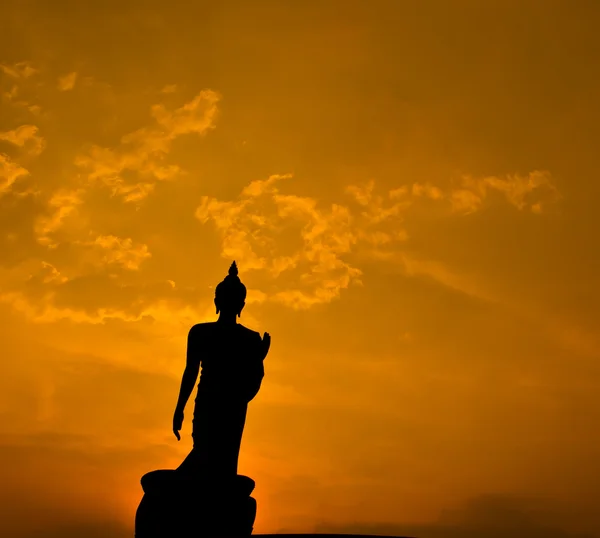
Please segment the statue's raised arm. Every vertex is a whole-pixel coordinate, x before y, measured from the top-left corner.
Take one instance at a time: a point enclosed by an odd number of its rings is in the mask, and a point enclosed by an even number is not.
[[[265,332],[262,339],[262,359],[264,360],[266,357],[269,351],[271,343],[271,338],[269,333]]]

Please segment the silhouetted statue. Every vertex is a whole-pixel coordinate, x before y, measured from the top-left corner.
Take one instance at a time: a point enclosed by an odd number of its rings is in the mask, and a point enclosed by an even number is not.
[[[173,432],[179,441],[184,417],[184,410],[201,371],[194,411],[192,436],[194,448],[177,469],[150,472],[141,479],[145,494],[136,514],[136,538],[183,535],[192,530],[194,536],[225,534],[251,534],[256,514],[256,502],[250,495],[255,485],[252,479],[237,474],[238,459],[248,404],[258,393],[264,374],[263,362],[269,350],[271,337],[266,332],[263,336],[237,323],[245,304],[246,289],[239,279],[235,260],[230,267],[228,276],[216,287],[214,299],[218,321],[194,325],[188,335],[186,364],[173,420]]]

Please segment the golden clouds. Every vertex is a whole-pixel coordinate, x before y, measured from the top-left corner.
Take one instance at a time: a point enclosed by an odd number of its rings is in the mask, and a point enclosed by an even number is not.
[[[450,198],[454,211],[461,213],[471,213],[479,210],[490,191],[497,191],[503,194],[508,202],[519,210],[528,210],[534,213],[541,213],[544,207],[557,201],[560,196],[554,184],[550,175],[547,171],[533,171],[526,176],[514,174],[503,177],[487,177],[476,179],[469,177],[463,177],[461,186],[450,193]]]
[[[428,183],[423,184],[417,183],[412,184],[412,195],[417,197],[424,196],[434,200],[441,200],[444,196],[442,192],[439,188],[432,185]]]
[[[403,250],[410,241],[411,211],[428,201],[445,208],[448,217],[482,210],[492,191],[500,192],[516,208],[539,213],[543,206],[559,196],[548,173],[534,172],[526,176],[515,175],[477,178],[463,177],[448,189],[431,182],[404,182],[384,188],[372,178],[364,183],[347,185],[333,203],[324,204],[317,196],[298,195],[294,190],[296,179],[289,173],[252,181],[241,187],[237,199],[227,200],[201,194],[193,215],[203,224],[212,224],[219,239],[221,256],[237,260],[247,270],[264,276],[249,300],[260,303],[270,302],[302,311],[340,298],[342,291],[361,284],[364,270],[359,259],[400,262],[408,275],[427,274],[452,287],[470,288],[460,277],[452,277],[448,269],[431,260],[417,261]],[[156,259],[150,243],[131,234],[121,235],[94,223],[107,220],[95,207],[99,189],[108,188],[112,200],[138,204],[152,194],[158,182],[169,182],[185,172],[178,162],[169,159],[174,140],[186,135],[205,135],[215,128],[220,97],[216,91],[202,90],[182,106],[170,108],[161,103],[149,106],[152,123],[122,135],[117,144],[102,146],[93,143],[72,159],[77,171],[64,186],[50,192],[41,190],[43,207],[33,218],[33,231],[38,244],[49,251],[68,250],[73,267],[57,280],[42,279],[35,295],[13,289],[4,298],[37,320],[66,318],[94,323],[105,318],[137,319],[155,309],[159,311],[197,312],[194,300],[185,298],[182,289],[167,283],[175,281],[167,271],[139,286],[124,283],[125,273],[144,272],[144,263]],[[47,143],[35,125],[26,124],[0,134],[0,139],[37,158]],[[2,161],[5,191],[28,171],[6,156]],[[85,294],[85,300],[75,298],[73,290],[93,281],[99,292]],[[79,76],[75,71],[59,80],[59,90],[71,90]],[[171,95],[177,92],[177,85],[164,86],[159,95]],[[22,66],[20,80],[37,73]],[[117,298],[118,293],[134,302],[134,307]],[[52,268],[63,271],[60,260]]]
[[[501,191],[509,203],[522,210],[529,209],[534,213],[539,213],[543,204],[556,201],[558,194],[548,173],[534,172],[525,177],[516,175],[503,177],[462,178],[460,186],[445,190],[429,183],[415,183],[393,188],[382,194],[378,193],[374,180],[346,187],[345,191],[358,206],[334,204],[324,209],[316,198],[282,193],[279,185],[293,185],[292,175],[274,175],[264,180],[254,180],[242,189],[237,200],[223,201],[203,195],[195,217],[204,224],[212,221],[222,240],[222,257],[239,260],[246,270],[260,270],[279,278],[285,273],[287,282],[295,282],[293,287],[265,294],[268,299],[296,309],[304,309],[339,298],[341,291],[353,284],[361,284],[362,269],[346,260],[355,253],[364,253],[379,260],[398,259],[408,275],[425,274],[452,288],[463,290],[478,296],[482,295],[469,280],[456,275],[435,261],[417,260],[402,253],[401,245],[410,239],[405,224],[411,217],[411,209],[425,199],[446,204],[448,219],[455,213],[468,214],[483,209],[483,201],[490,190]]]
[[[31,157],[37,157],[42,153],[45,147],[46,143],[45,139],[39,135],[39,128],[34,125],[25,124],[13,129],[0,132],[0,141],[8,144],[21,150],[27,155]],[[0,196],[4,193],[8,192],[19,178],[29,175],[29,171],[8,155],[4,153],[0,152]]]
[[[30,175],[29,170],[23,165],[22,160],[30,160],[39,156],[44,150],[46,146],[46,139],[40,135],[38,126],[26,123],[11,129],[0,131],[0,145],[8,145],[11,150],[16,150],[17,156],[10,155],[0,150],[0,196],[10,191],[17,195],[26,195],[34,192],[29,188],[12,190],[15,183],[20,179]],[[26,82],[27,79],[38,73],[27,61],[11,65],[0,64],[0,68],[4,74],[17,82],[11,85],[10,90],[2,93],[3,97],[12,105],[27,107],[31,113],[39,112],[39,107],[24,100],[15,100],[19,92],[18,83]]]
[[[30,102],[30,97],[35,97],[37,86],[39,87],[38,76],[41,71],[33,67],[32,62],[19,62],[13,65],[5,64],[0,64],[0,70],[5,76],[5,80],[9,81],[9,87],[3,90],[1,94],[3,101],[15,108],[25,110],[31,115],[38,116],[42,110],[39,104]]]
[[[350,228],[350,214],[347,208],[334,203],[329,210],[317,208],[317,200],[290,194],[281,194],[277,183],[292,179],[291,174],[271,176],[265,180],[255,180],[245,187],[236,201],[224,202],[205,196],[196,211],[196,217],[203,223],[212,221],[222,239],[222,256],[238,260],[245,270],[265,270],[277,277],[296,268],[300,271],[294,279],[304,289],[289,289],[276,292],[270,298],[294,308],[306,308],[316,303],[327,302],[339,295],[340,290],[346,288],[360,276],[360,271],[342,260],[340,255],[350,251],[355,238]],[[290,243],[295,246],[288,252]],[[293,237],[294,229],[298,235]]]
[[[36,192],[35,200],[29,203],[29,221],[31,229],[26,236],[21,229],[9,232],[4,240],[24,249],[24,238],[31,234],[41,249],[20,260],[3,287],[1,300],[33,321],[50,323],[65,319],[80,323],[96,324],[108,319],[134,320],[149,316],[171,324],[175,320],[187,320],[191,323],[203,314],[198,309],[199,298],[207,299],[193,289],[174,286],[168,270],[163,277],[145,279],[140,283],[127,282],[126,273],[140,272],[144,263],[152,257],[149,245],[133,236],[114,233],[102,225],[112,208],[97,208],[98,191],[108,186],[113,197],[126,202],[140,201],[153,191],[155,182],[169,180],[184,172],[179,166],[166,161],[174,139],[189,134],[203,135],[214,127],[219,95],[206,89],[181,106],[170,109],[161,104],[151,106],[152,124],[123,135],[116,147],[91,146],[87,151],[78,151],[72,160],[77,168],[85,173],[75,173],[61,182],[59,188],[48,188],[40,176],[40,169],[33,175],[9,156],[1,154],[0,169],[3,192],[9,192],[20,177],[29,175],[31,192]],[[46,144],[37,126],[28,124],[0,133],[0,140],[31,157],[39,157]],[[78,77],[71,75],[60,81],[60,90],[65,92]],[[24,79],[37,73],[22,66],[20,78]],[[25,271],[37,266],[28,278],[18,278],[19,270]]]
[[[45,139],[38,134],[39,129],[33,125],[23,125],[13,130],[0,132],[0,140],[19,148],[23,148],[27,153],[33,157],[37,156],[45,149]],[[29,171],[5,154],[0,152],[0,195],[9,191],[14,183],[21,177],[29,175]]]
[[[14,162],[6,155],[0,153],[0,196],[8,191],[18,178],[26,175],[30,172]]]
[[[20,62],[10,65],[4,64],[0,64],[0,70],[5,74],[15,79],[26,79],[40,72],[32,66],[30,62]]]
[[[52,236],[62,228],[69,217],[75,214],[78,208],[83,202],[82,196],[84,191],[81,189],[76,190],[68,189],[59,189],[51,195],[47,202],[46,214],[37,217],[34,227],[35,232],[39,243],[50,248],[56,247],[59,243]]]
[[[143,261],[151,257],[147,245],[143,244],[134,244],[131,238],[121,238],[111,235],[107,236],[98,236],[91,244],[98,246],[104,251],[103,261],[109,264],[118,264],[129,270],[138,270]]]
[[[39,128],[33,125],[22,125],[14,130],[8,131],[0,132],[0,140],[7,142],[21,148],[25,148],[30,155],[37,156],[45,149],[45,139],[38,134]]]
[[[60,91],[69,91],[73,89],[77,80],[78,76],[78,72],[72,72],[62,77],[59,77],[57,87]]]
[[[42,262],[36,272],[32,274],[23,282],[13,283],[10,287],[6,285],[0,295],[0,301],[6,304],[32,322],[39,323],[53,323],[63,320],[83,324],[102,324],[114,319],[131,322],[147,319],[164,324],[177,326],[194,324],[199,319],[204,319],[205,315],[198,306],[203,299],[206,303],[206,296],[192,290],[175,290],[168,281],[145,284],[127,284],[106,271],[73,276],[69,277],[47,262]]]
[[[178,165],[165,163],[165,159],[174,140],[182,135],[193,134],[202,135],[214,128],[217,114],[217,105],[220,98],[216,92],[209,90],[203,90],[190,101],[177,109],[171,111],[161,104],[151,106],[151,115],[157,125],[150,127],[144,127],[122,136],[118,148],[109,148],[93,145],[90,149],[76,158],[75,163],[84,173],[89,182],[100,182],[108,187],[115,196],[119,196],[126,202],[137,202],[147,197],[154,190],[155,182],[171,180],[183,172]],[[133,178],[127,177],[130,172],[134,174]]]
[[[543,208],[556,202],[561,198],[549,172],[535,170],[526,175],[514,174],[508,174],[502,177],[498,176],[492,176],[476,178],[469,176],[462,176],[454,185],[446,191],[429,183],[413,183],[411,192],[414,197],[423,197],[438,201],[445,200],[449,201],[452,211],[459,214],[470,214],[483,209],[485,200],[489,197],[491,192],[495,191],[503,194],[507,202],[519,210],[541,213]],[[396,190],[395,195],[399,194]]]

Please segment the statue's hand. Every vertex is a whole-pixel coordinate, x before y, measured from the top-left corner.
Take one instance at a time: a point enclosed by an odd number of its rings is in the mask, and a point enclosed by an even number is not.
[[[262,345],[263,347],[262,352],[262,356],[263,360],[267,356],[270,346],[271,342],[271,338],[269,334],[270,333],[265,332],[262,339]]]
[[[183,421],[184,419],[184,415],[183,411],[176,410],[173,419],[173,431],[178,441],[181,439],[179,432],[182,428]]]

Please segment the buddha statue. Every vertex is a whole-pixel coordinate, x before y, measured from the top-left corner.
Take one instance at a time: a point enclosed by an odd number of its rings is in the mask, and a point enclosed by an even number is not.
[[[269,350],[271,337],[266,332],[263,336],[237,322],[245,305],[246,288],[240,280],[237,267],[234,260],[227,276],[216,286],[214,302],[219,317],[216,321],[194,325],[188,335],[186,365],[181,384],[181,388],[173,419],[173,431],[179,441],[184,415],[184,409],[201,370],[193,418],[193,450],[179,468],[182,472],[193,473],[217,479],[236,475],[239,453],[248,404],[258,394],[264,374],[263,362]]]
[[[193,448],[177,470],[156,470],[143,476],[141,482],[145,493],[136,513],[136,538],[148,538],[191,535],[198,536],[250,535],[256,515],[256,500],[250,496],[255,486],[253,479],[238,474],[238,461],[243,431],[249,403],[259,391],[264,374],[263,362],[270,348],[270,335],[265,332],[263,336],[237,322],[245,305],[246,288],[239,279],[237,266],[234,260],[225,279],[216,286],[214,302],[218,316],[216,321],[196,324],[190,329],[187,339],[186,365],[173,418],[173,432],[179,441],[184,418],[184,410],[199,377],[192,424]]]

